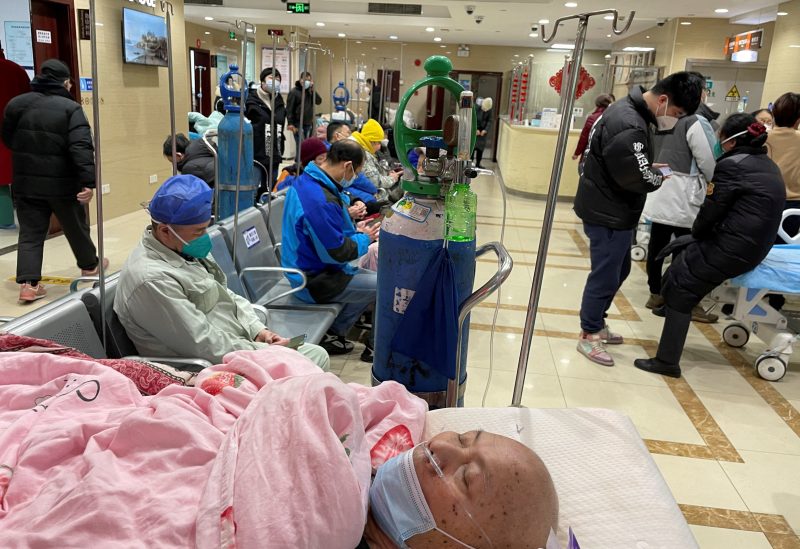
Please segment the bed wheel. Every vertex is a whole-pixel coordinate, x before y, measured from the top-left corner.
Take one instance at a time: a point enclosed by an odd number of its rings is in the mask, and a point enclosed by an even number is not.
[[[740,348],[747,344],[750,334],[746,327],[742,324],[738,323],[734,323],[727,326],[723,331],[723,341],[730,346],[736,348]]]
[[[784,377],[786,373],[786,363],[779,357],[767,354],[761,354],[755,363],[755,369],[760,378],[773,382],[778,381]]]
[[[638,245],[634,245],[631,249],[631,257],[634,261],[641,262],[647,260],[647,250],[642,246]]]

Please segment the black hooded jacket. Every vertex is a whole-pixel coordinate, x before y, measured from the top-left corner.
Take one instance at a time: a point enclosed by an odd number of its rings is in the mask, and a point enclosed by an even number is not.
[[[751,271],[765,258],[775,241],[785,203],[785,186],[779,169],[767,155],[765,147],[738,147],[720,158],[716,166],[713,181],[708,183],[707,196],[693,225],[691,238],[682,243],[677,238],[670,248],[685,246],[682,253],[678,254],[664,276],[662,294],[669,307],[687,314],[712,290],[726,280]]]
[[[16,97],[8,103],[3,117],[2,137],[7,147],[12,151],[13,165],[13,187],[15,195],[36,198],[74,198],[83,188],[95,188],[95,169],[93,143],[89,124],[82,108],[72,97],[59,80],[38,76],[30,83],[33,91]]]
[[[634,87],[625,99],[614,103],[607,108],[592,129],[586,154],[583,174],[580,179],[574,203],[574,211],[584,222],[618,230],[628,230],[637,226],[645,203],[647,193],[653,192],[661,186],[663,178],[661,172],[650,167],[654,153],[649,125],[657,123],[643,98],[644,88]]]
[[[214,155],[205,143],[200,139],[195,139],[190,141],[184,152],[184,155],[177,166],[181,174],[193,175],[205,181],[209,186],[213,188],[215,184],[215,160]]]
[[[717,121],[721,114],[715,111],[714,111],[704,103],[701,102],[695,114],[701,115],[707,120],[709,121],[713,129],[717,132],[720,128],[720,123]]]
[[[265,103],[256,90],[247,95],[245,112],[247,117],[252,122],[254,145],[254,158],[269,169],[269,158],[272,157],[276,167],[281,162],[284,143],[283,126],[286,119],[286,109],[283,98],[279,93],[274,97],[275,115],[274,120],[276,137],[273,141],[271,134],[273,119],[269,104]]]
[[[301,112],[300,114],[303,92],[305,96],[303,107],[302,126],[308,126],[313,124],[314,105],[321,105],[322,99],[314,89],[304,90],[301,82],[297,80],[294,87],[289,93],[287,99],[287,116],[288,124],[300,128]]]

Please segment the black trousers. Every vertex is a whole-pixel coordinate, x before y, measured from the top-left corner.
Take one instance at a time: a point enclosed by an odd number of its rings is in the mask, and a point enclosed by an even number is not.
[[[667,306],[665,308],[665,321],[663,326],[656,357],[660,360],[666,363],[675,365],[679,364],[685,344],[688,332],[691,322],[691,314],[679,312]]]
[[[481,163],[483,156],[483,149],[477,147],[474,151],[475,163],[476,167],[481,167]]]
[[[17,261],[17,282],[21,284],[25,282],[37,283],[41,278],[44,243],[48,233],[51,214],[54,214],[60,223],[80,269],[89,270],[96,268],[99,263],[95,246],[92,242],[84,208],[75,198],[51,199],[42,199],[17,196],[15,200],[19,225]]]
[[[666,225],[654,222],[651,226],[651,230],[646,265],[649,289],[651,294],[660,295],[663,267],[663,260],[659,261],[656,259],[661,252],[670,242],[673,236],[677,238],[691,233],[691,229]]]

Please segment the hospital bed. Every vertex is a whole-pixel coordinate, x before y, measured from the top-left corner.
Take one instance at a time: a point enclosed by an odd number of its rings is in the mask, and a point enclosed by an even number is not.
[[[727,282],[713,291],[710,297],[717,304],[730,304],[734,307],[730,316],[735,320],[723,329],[723,341],[731,347],[740,348],[747,344],[752,333],[758,335],[768,346],[767,350],[760,354],[754,362],[755,371],[761,377],[769,381],[778,381],[784,377],[793,351],[793,345],[798,339],[798,320],[774,309],[765,298],[769,294],[800,294],[800,235],[791,238],[782,227],[783,223],[789,216],[800,215],[800,209],[789,209],[784,212],[779,235],[788,244],[775,246],[761,264],[752,271]]]
[[[597,409],[534,409],[516,408],[494,409],[447,408],[427,413],[426,438],[444,430],[465,431],[481,429],[511,437],[529,446],[541,456],[551,473],[560,499],[559,539],[565,548],[566,529],[572,526],[583,548],[594,549],[617,549],[621,547],[643,549],[691,549],[697,547],[685,520],[659,471],[630,420],[617,412]],[[97,321],[98,289],[69,295],[13,322],[9,332],[54,340],[100,359],[106,356],[95,327]],[[108,338],[115,339],[113,309],[108,309]],[[111,289],[111,304],[116,280],[112,276],[106,290]]]

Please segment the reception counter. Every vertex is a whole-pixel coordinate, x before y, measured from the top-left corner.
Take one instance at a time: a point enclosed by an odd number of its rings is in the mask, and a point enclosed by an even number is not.
[[[505,184],[511,194],[535,198],[540,198],[547,195],[558,135],[558,130],[526,126],[510,125],[506,119],[500,119],[500,132],[497,154],[498,165]],[[580,135],[580,130],[571,130],[569,134],[564,166],[559,191],[559,200],[569,200],[575,196],[578,184],[577,161],[571,160]]]

